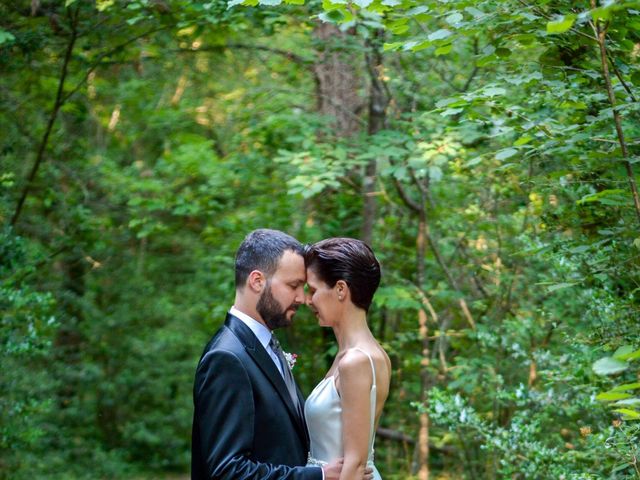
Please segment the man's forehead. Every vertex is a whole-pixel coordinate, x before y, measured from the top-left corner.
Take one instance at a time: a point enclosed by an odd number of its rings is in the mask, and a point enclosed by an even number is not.
[[[276,274],[283,274],[301,276],[304,281],[306,278],[306,271],[303,257],[298,253],[290,250],[286,250],[280,259],[277,267]]]

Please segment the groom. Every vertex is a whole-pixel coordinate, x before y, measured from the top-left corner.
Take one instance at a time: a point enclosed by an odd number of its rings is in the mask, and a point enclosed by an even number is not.
[[[225,323],[207,345],[197,368],[194,387],[194,413],[192,437],[192,480],[211,479],[237,479],[338,480],[342,461],[335,461],[323,467],[305,466],[309,449],[309,437],[303,414],[304,400],[292,377],[288,364],[272,331],[280,327],[290,326],[298,306],[304,302],[304,287],[306,276],[301,244],[291,236],[275,230],[261,229],[249,233],[236,253],[235,273],[236,293],[234,304],[227,315]]]

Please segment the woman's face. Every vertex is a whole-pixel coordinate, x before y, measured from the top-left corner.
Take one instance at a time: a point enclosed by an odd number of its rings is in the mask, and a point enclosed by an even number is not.
[[[308,291],[306,295],[306,302],[309,307],[315,314],[318,319],[320,326],[332,327],[335,324],[341,310],[341,303],[338,299],[338,295],[335,287],[330,287],[323,281],[319,277],[312,269],[307,269],[307,279]]]

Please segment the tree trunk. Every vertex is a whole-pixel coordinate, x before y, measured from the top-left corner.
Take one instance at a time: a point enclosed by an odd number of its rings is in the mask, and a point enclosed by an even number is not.
[[[429,365],[429,347],[427,317],[427,313],[423,307],[418,312],[419,333],[422,341],[422,354],[420,374],[421,384],[421,389],[420,402],[424,408],[420,416],[420,423],[418,439],[418,462],[419,466],[418,475],[419,480],[429,480],[429,420],[428,409],[429,403],[428,390],[430,387],[430,377],[428,369]],[[423,207],[419,213],[419,220],[416,246],[417,254],[417,278],[418,288],[421,290],[425,280],[425,268],[424,264],[426,239],[426,230],[427,226],[426,217],[426,213],[423,199],[421,206]]]
[[[56,356],[65,369],[61,372],[63,379],[58,395],[59,406],[63,409],[69,406],[77,394],[78,381],[76,375],[80,364],[83,339],[79,326],[83,318],[81,300],[85,292],[85,283],[84,276],[86,272],[86,264],[81,255],[76,252],[71,252],[61,261],[61,268],[64,276],[63,283],[63,290],[64,294],[61,305],[66,317],[57,334],[55,341]]]
[[[357,93],[359,82],[356,67],[355,56],[350,50],[350,45],[353,35],[347,32],[340,31],[335,25],[327,23],[318,23],[314,31],[314,35],[320,44],[320,48],[314,68],[318,80],[317,93],[318,111],[329,118],[337,136],[342,137],[349,137],[359,132],[360,123],[357,113],[360,104]]]
[[[384,33],[381,29],[374,33],[373,40],[368,45],[366,60],[370,81],[369,96],[368,135],[374,135],[385,127],[386,119],[386,110],[389,100],[384,83],[383,72],[382,53],[381,49],[384,38]],[[377,166],[377,160],[372,158],[365,169],[365,174],[363,182],[363,221],[361,235],[362,240],[370,245],[372,241],[372,235],[376,217],[376,202],[375,193]]]

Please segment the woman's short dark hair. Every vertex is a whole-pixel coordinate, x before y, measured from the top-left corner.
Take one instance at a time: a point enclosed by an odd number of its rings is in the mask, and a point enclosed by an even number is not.
[[[291,236],[281,231],[269,229],[257,229],[248,234],[236,252],[235,265],[235,279],[236,289],[241,289],[245,285],[247,278],[251,271],[258,270],[262,272],[267,276],[273,275],[277,269],[280,260],[286,251],[289,250],[302,256],[304,253],[303,245],[297,240]]]
[[[338,280],[343,280],[349,286],[352,303],[368,312],[373,296],[379,285],[381,276],[381,271],[379,263],[370,247],[363,241],[351,238],[329,238],[305,247],[305,266],[316,273],[320,279],[330,287],[334,287]]]

